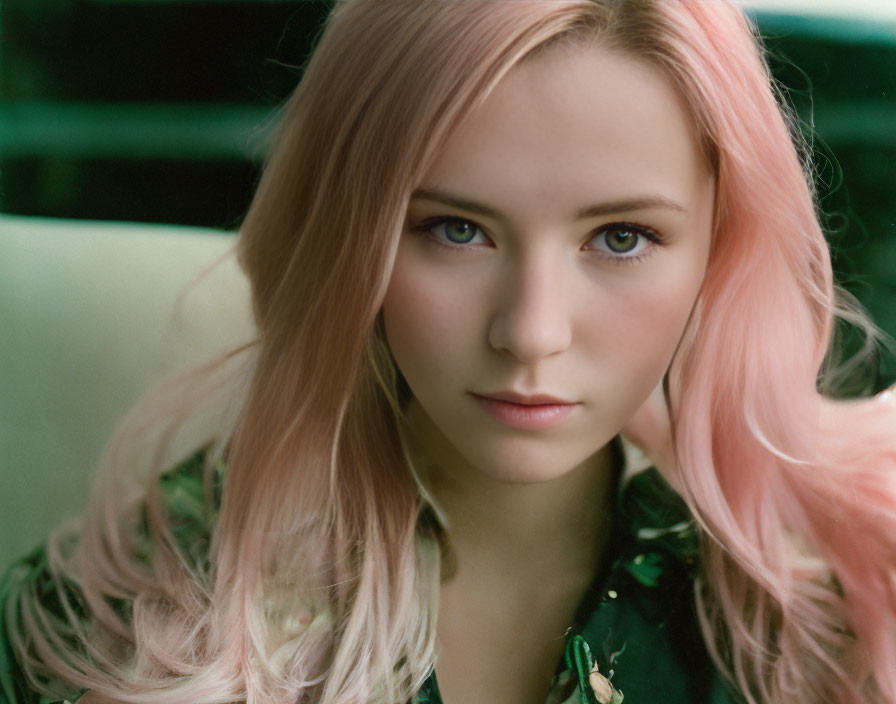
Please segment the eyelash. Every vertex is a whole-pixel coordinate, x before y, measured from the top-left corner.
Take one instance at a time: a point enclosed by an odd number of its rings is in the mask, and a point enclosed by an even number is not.
[[[634,255],[614,254],[608,251],[594,248],[587,250],[597,252],[599,256],[618,264],[632,264],[642,260],[652,253],[655,245],[663,245],[665,241],[662,235],[652,228],[625,221],[606,223],[590,233],[586,245],[603,234],[624,230],[629,231],[648,241],[652,244]],[[474,221],[464,218],[452,216],[438,216],[428,218],[409,228],[412,233],[428,236],[428,241],[434,245],[453,250],[463,250],[471,246],[467,243],[451,243],[445,239],[437,236],[433,233],[434,229],[442,225],[459,223],[470,225],[480,232],[486,238],[485,230]]]

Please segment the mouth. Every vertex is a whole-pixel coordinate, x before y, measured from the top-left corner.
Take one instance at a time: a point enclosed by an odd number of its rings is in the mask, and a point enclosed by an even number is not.
[[[497,392],[481,394],[473,393],[474,396],[527,406],[548,405],[576,405],[576,402],[569,401],[545,394],[536,394],[528,395],[522,394],[512,391],[501,391]]]
[[[545,430],[561,423],[574,412],[579,403],[565,400],[550,395],[542,394],[525,395],[509,391],[503,391],[494,393],[484,394],[470,393],[478,404],[489,416],[503,425],[522,430]]]

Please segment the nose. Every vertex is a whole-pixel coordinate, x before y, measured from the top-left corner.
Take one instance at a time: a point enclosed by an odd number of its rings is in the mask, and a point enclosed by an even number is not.
[[[573,325],[572,301],[570,294],[572,273],[565,267],[562,255],[558,257],[542,252],[520,260],[509,267],[500,284],[501,288],[495,298],[497,305],[489,322],[488,341],[493,349],[508,354],[525,365],[566,351],[572,343]]]

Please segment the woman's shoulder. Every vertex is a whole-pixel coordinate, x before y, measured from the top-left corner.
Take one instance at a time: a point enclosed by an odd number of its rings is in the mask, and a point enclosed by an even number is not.
[[[12,564],[0,578],[0,704],[52,704],[77,701],[79,695],[76,690],[68,699],[42,695],[35,691],[36,683],[29,679],[22,665],[22,652],[28,650],[25,635],[34,614],[29,611],[28,604],[39,604],[44,617],[55,620],[60,627],[59,632],[67,631],[66,623],[85,618],[77,580],[53,567],[47,545],[41,545]],[[217,516],[224,470],[223,461],[211,462],[207,449],[200,449],[161,474],[155,486],[173,537],[183,555],[195,566],[201,568],[208,565],[211,536]],[[153,549],[153,542],[144,514],[135,535],[134,547],[141,561],[150,561]]]
[[[50,617],[61,620],[65,618],[64,608],[58,592],[58,588],[72,588],[55,579],[50,566],[46,548],[41,546],[13,563],[0,579],[0,704],[52,704],[77,701],[79,694],[75,691],[68,699],[42,695],[35,691],[35,685],[25,674],[16,644],[22,637],[26,620],[22,609],[23,597],[32,595],[38,599]]]

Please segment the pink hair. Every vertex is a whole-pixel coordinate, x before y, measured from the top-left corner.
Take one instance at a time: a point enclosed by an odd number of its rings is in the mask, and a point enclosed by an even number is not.
[[[716,231],[707,277],[668,381],[668,400],[678,461],[664,468],[705,531],[704,570],[698,593],[706,642],[751,702],[896,702],[894,637],[896,541],[896,409],[871,402],[833,403],[815,391],[836,312],[829,254],[815,215],[813,195],[750,26],[738,10],[722,0],[443,2],[353,0],[339,3],[283,119],[280,136],[242,231],[239,255],[252,284],[258,334],[246,397],[227,449],[227,475],[208,568],[182,554],[156,489],[156,469],[121,499],[121,459],[113,452],[73,558],[52,542],[51,559],[69,615],[66,623],[54,622],[33,593],[19,597],[23,628],[15,637],[28,672],[92,690],[83,702],[313,702],[408,701],[433,667],[440,555],[418,526],[423,500],[404,450],[397,375],[378,330],[377,319],[411,193],[446,137],[514,65],[556,41],[595,42],[657,64],[685,96],[718,183]],[[153,542],[151,563],[137,549],[142,505]],[[90,618],[84,623],[61,585],[74,578]],[[134,604],[125,616],[108,603],[110,598]],[[198,396],[177,380],[164,391]],[[451,47],[451,61],[432,48]]]
[[[724,3],[664,4],[678,64],[669,67],[697,111],[697,120],[715,146],[718,163],[717,229],[710,263],[692,325],[679,352],[670,400],[679,464],[671,479],[680,487],[710,539],[705,541],[703,626],[712,648],[732,670],[749,701],[851,702],[896,701],[896,435],[896,413],[892,407],[872,402],[837,403],[823,399],[816,391],[837,311],[828,248],[818,223],[811,187],[793,144],[794,134],[769,88],[770,79],[743,17]]]

